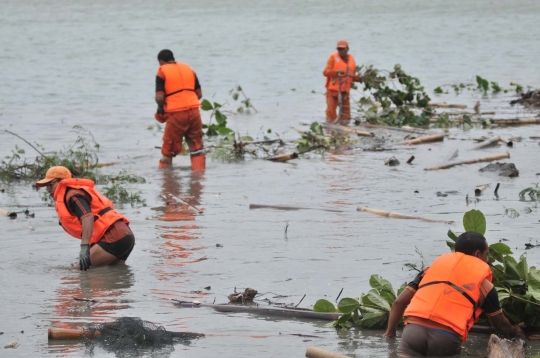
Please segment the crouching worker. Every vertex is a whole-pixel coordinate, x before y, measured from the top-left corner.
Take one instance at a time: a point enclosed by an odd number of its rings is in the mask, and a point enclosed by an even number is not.
[[[496,290],[491,282],[493,273],[487,263],[489,248],[483,235],[473,232],[465,232],[458,237],[455,246],[455,252],[442,255],[435,260],[432,265],[418,275],[397,298],[392,307],[385,337],[392,338],[396,336],[396,329],[403,315],[407,318],[398,350],[399,357],[409,357],[424,356],[443,357],[459,355],[461,351],[461,343],[466,341],[469,331],[482,312],[486,314],[491,323],[498,332],[508,336],[524,338],[524,334],[519,326],[511,324],[503,314]]]
[[[53,197],[60,224],[69,235],[81,240],[80,248],[79,263],[76,267],[86,271],[91,267],[120,264],[124,264],[133,249],[135,241],[133,234],[129,227],[129,221],[114,209],[113,203],[94,188],[94,182],[88,179],[72,178],[71,172],[63,166],[55,166],[48,169],[45,178],[35,183],[38,188],[46,186],[48,192]]]

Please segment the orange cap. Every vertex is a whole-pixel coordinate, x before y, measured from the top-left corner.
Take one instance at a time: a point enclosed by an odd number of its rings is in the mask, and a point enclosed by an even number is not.
[[[45,186],[50,182],[55,179],[67,179],[72,178],[72,175],[70,171],[66,167],[62,166],[53,166],[48,169],[46,173],[45,178],[36,182],[36,187],[41,187]]]
[[[345,40],[339,40],[337,43],[336,47],[339,48],[348,48],[349,46],[348,42]]]

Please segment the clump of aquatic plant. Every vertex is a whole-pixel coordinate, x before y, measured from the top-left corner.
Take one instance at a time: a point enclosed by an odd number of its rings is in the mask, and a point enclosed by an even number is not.
[[[301,138],[296,141],[296,147],[300,153],[305,153],[311,151],[320,149],[324,152],[332,147],[336,147],[350,142],[349,137],[333,134],[325,134],[321,125],[317,122],[313,122],[310,127],[309,131],[304,131],[296,130],[301,134]]]
[[[370,66],[366,69],[363,75],[364,93],[368,92],[369,95],[361,97],[359,101],[359,110],[366,118],[368,122],[376,124],[382,124],[392,126],[401,126],[406,125],[420,127],[430,126],[430,118],[434,112],[429,105],[430,98],[426,93],[418,78],[411,76],[404,72],[400,65],[396,64],[393,71],[389,72],[376,69]],[[379,107],[382,109],[379,114]]]
[[[126,187],[119,183],[115,183],[110,186],[105,186],[103,189],[103,194],[113,202],[121,206],[125,204],[130,204],[132,207],[137,206],[146,206],[146,200],[141,197],[141,192],[131,192],[126,189]]]
[[[42,151],[44,147],[36,143],[33,145],[17,134],[10,131],[4,130],[3,132],[13,135],[24,141],[34,149],[39,155],[31,159],[21,156],[26,153],[17,146],[12,152],[12,156],[7,156],[0,161],[0,179],[6,180],[29,179],[35,179],[43,177],[48,168],[59,165],[67,167],[71,171],[74,176],[80,176],[89,177],[95,179],[93,169],[99,167],[99,163],[97,153],[100,147],[91,133],[80,126],[74,126],[71,132],[76,133],[77,137],[74,143],[58,151],[45,155]]]
[[[216,136],[220,135],[225,136],[235,132],[231,128],[227,127],[227,117],[222,111],[222,104],[215,102],[213,104],[209,101],[205,99],[202,103],[201,109],[205,111],[212,111],[209,122],[208,124],[203,124],[202,127],[206,130],[205,134],[208,136]],[[212,118],[215,117],[216,123],[212,123]]]

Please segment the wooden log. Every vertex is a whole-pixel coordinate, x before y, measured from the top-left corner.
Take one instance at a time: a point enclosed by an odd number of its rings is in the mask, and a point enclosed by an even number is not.
[[[329,209],[317,207],[312,208],[310,207],[299,207],[289,206],[271,205],[267,205],[261,204],[263,205],[255,204],[250,204],[249,208],[250,210],[255,209],[271,209],[288,211],[305,210],[320,210],[330,212],[344,212],[343,210],[333,209]]]
[[[455,166],[467,164],[471,164],[483,162],[489,162],[497,160],[510,158],[510,154],[508,153],[504,153],[506,154],[502,154],[486,157],[457,162],[451,163],[436,167],[426,168],[423,170],[436,170],[447,169]]]
[[[524,118],[520,119],[491,119],[492,124],[505,125],[521,125],[536,124],[540,124],[540,119],[538,118]]]
[[[436,134],[432,131],[427,130],[420,128],[411,128],[395,127],[389,126],[375,125],[367,123],[355,122],[356,125],[362,127],[378,129],[390,130],[406,132],[411,133],[432,134]]]
[[[285,162],[292,159],[297,159],[298,157],[298,153],[294,152],[290,153],[289,153],[278,155],[273,156],[266,158],[266,160],[278,162]]]
[[[475,150],[487,147],[494,144],[499,142],[502,139],[498,136],[496,136],[482,142],[476,146],[471,149]]]
[[[525,358],[525,342],[520,339],[512,341],[506,339],[502,339],[495,335],[496,334],[491,334],[488,344],[488,358]]]
[[[335,124],[321,123],[321,126],[325,128],[342,132],[349,134],[356,134],[359,136],[374,136],[374,134],[370,132],[367,131],[363,131],[356,129],[340,125]]]
[[[17,218],[17,213],[15,212],[10,212],[6,210],[2,209],[0,209],[0,214],[7,216],[11,219],[13,219]]]
[[[449,108],[466,109],[467,107],[467,105],[454,104],[440,103],[431,103],[431,102],[427,105],[431,107],[445,108]]]
[[[404,141],[396,144],[397,145],[415,145],[434,142],[441,141],[443,141],[445,136],[444,134],[439,134],[435,135],[431,135],[431,136],[417,138],[413,140]]]
[[[439,222],[452,223],[453,225],[453,221],[438,220],[425,218],[424,217],[414,216],[398,213],[385,211],[368,207],[359,207],[358,206],[357,211],[368,212],[381,216],[390,217],[388,218],[407,219],[416,219],[428,222]]]
[[[77,340],[83,338],[96,338],[101,337],[101,332],[97,330],[93,331],[78,329],[54,328],[48,328],[48,340]],[[189,336],[191,338],[198,338],[206,336],[203,334],[188,332],[175,332],[167,331],[171,336],[175,337],[184,338]]]
[[[406,163],[408,164],[412,164],[412,163],[415,158],[414,154],[413,156],[412,156],[408,159]]]
[[[500,186],[500,183],[497,183],[496,187],[494,191],[494,195],[497,196],[498,196],[498,190]]]
[[[480,196],[483,192],[489,185],[490,184],[484,184],[486,185],[481,185],[476,187],[475,190],[475,196]]]
[[[314,347],[308,347],[306,351],[306,355],[305,356],[309,358],[349,358],[349,357],[336,353],[335,353],[318,348]]]
[[[227,312],[248,313],[259,314],[269,316],[295,318],[317,319],[327,321],[332,321],[338,319],[342,314],[337,312],[333,313],[325,312],[316,312],[310,309],[282,307],[270,307],[266,306],[264,307],[253,305],[241,305],[219,304],[213,304],[197,303],[172,299],[178,307],[184,307],[195,308],[202,307],[211,308],[220,312]]]

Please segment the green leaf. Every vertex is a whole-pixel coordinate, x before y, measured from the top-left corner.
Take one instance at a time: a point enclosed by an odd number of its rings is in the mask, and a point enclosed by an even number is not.
[[[528,278],[527,282],[529,286],[529,291],[532,287],[535,291],[536,290],[540,291],[540,271],[535,268],[536,267],[531,267],[529,272],[528,274]]]
[[[449,238],[455,242],[456,242],[458,237],[452,230],[448,230],[447,235]]]
[[[353,321],[356,325],[358,323],[360,319],[359,314],[359,309],[355,309],[357,310],[354,310],[353,317]]]
[[[503,255],[507,255],[512,254],[512,252],[509,246],[503,243],[499,243],[490,244],[489,249],[494,251],[498,253]]]
[[[319,299],[315,304],[313,308],[314,312],[329,312],[333,313],[337,311],[336,308],[333,303],[327,300],[323,299]]]
[[[226,119],[227,117],[218,110],[215,111],[216,122],[217,122],[219,126],[225,126],[226,124]]]
[[[342,298],[338,304],[338,308],[339,312],[341,312],[345,314],[351,313],[352,312],[358,308],[360,304],[357,299],[351,298]]]
[[[388,313],[382,310],[374,309],[368,310],[362,310],[362,319],[360,323],[362,327],[373,329],[378,329],[385,328],[387,324],[388,318]]]
[[[497,289],[497,292],[499,300],[501,304],[507,299],[510,297],[510,294],[508,290],[503,288],[504,289]]]
[[[517,266],[517,269],[520,276],[523,280],[527,281],[528,279],[528,272],[529,272],[527,260],[525,254],[523,254],[520,256],[520,260]]]
[[[518,280],[522,279],[522,277],[520,277],[519,271],[517,267],[517,261],[511,256],[505,256],[504,260],[505,268],[505,273],[508,278]]]
[[[484,235],[486,231],[486,222],[484,214],[481,211],[472,209],[465,214],[463,220],[464,227],[467,232],[471,231],[479,233],[482,235]]]
[[[365,295],[363,295],[361,300],[363,304],[367,306],[376,308],[387,311],[390,311],[391,307],[389,303],[383,298],[380,295],[376,290],[371,290]]]
[[[439,94],[443,93],[443,91],[440,86],[436,88],[435,87],[434,92]]]
[[[226,135],[235,132],[231,129],[226,127],[217,127],[217,132],[221,135]]]
[[[250,136],[241,136],[240,139],[242,141],[253,141],[254,139]]]
[[[379,291],[385,291],[392,292],[393,294],[393,289],[391,283],[387,280],[378,275],[374,274],[375,275],[371,275],[369,282],[371,287]]]
[[[349,312],[348,314],[344,314],[337,320],[337,324],[342,327],[344,327],[346,322],[351,318],[351,314]]]
[[[455,242],[451,241],[446,241],[447,246],[451,249],[452,252],[455,252]]]
[[[214,109],[217,109],[221,107],[222,105],[216,102],[214,102]]]
[[[202,102],[201,107],[202,110],[207,111],[212,110],[214,109],[212,105],[209,100],[204,99]]]

